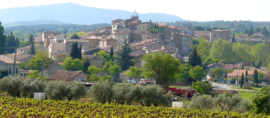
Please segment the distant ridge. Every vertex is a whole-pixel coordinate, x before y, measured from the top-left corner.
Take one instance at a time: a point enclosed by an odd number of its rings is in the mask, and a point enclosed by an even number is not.
[[[33,25],[48,24],[66,24],[64,22],[51,20],[37,20],[33,21],[21,21],[12,23],[2,24],[6,27],[18,26],[27,25]]]
[[[133,13],[131,12],[120,10],[104,9],[89,7],[72,3],[60,3],[62,4],[57,4],[40,6],[22,7],[14,8],[0,9],[0,20],[3,24],[10,25],[14,25],[28,24],[20,21],[44,21],[49,20],[47,21],[52,21],[51,23],[61,23],[84,24],[88,24],[107,23],[111,23],[111,20],[119,18],[120,15],[122,19],[126,19],[130,18]],[[151,20],[154,22],[170,22],[181,21],[185,20],[177,16],[165,14],[163,13],[148,13],[146,14],[138,14],[140,19],[144,22],[147,21]],[[38,23],[45,23],[43,22],[35,22]],[[18,22],[16,23],[13,22]]]

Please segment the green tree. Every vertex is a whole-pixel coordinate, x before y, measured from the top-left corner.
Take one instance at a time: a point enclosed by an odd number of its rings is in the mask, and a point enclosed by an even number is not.
[[[244,81],[244,74],[242,73],[240,84],[241,89],[242,88]]]
[[[201,57],[199,57],[197,53],[197,49],[195,47],[189,55],[189,61],[188,59],[189,66],[190,64],[193,68],[194,67],[198,65],[201,66]]]
[[[88,72],[91,74],[95,74],[101,72],[101,69],[100,69],[93,65],[92,65],[88,67]]]
[[[111,47],[110,56],[110,57],[112,60],[113,62],[114,60],[114,54],[113,47]]]
[[[82,59],[81,50],[81,44],[79,48],[78,46],[78,42],[74,42],[76,43],[72,44],[72,49],[71,50],[70,57],[72,57],[74,59],[80,59],[81,60]]]
[[[196,38],[192,38],[192,41],[193,47],[197,47],[195,46],[199,44],[199,40]]]
[[[1,21],[0,24],[0,55],[4,54],[6,50],[6,36],[4,34],[4,28],[1,24]]]
[[[8,35],[6,39],[7,39],[6,48],[6,53],[9,53],[10,54],[15,52],[15,47],[17,47],[16,43],[16,39],[12,31],[10,34],[11,35]]]
[[[190,73],[189,75],[189,71],[193,68],[188,64],[182,64],[181,66],[180,64],[179,71],[176,75],[177,80],[182,80],[186,83],[187,83],[189,78],[191,78]]]
[[[203,68],[198,65],[196,66],[189,71],[190,76],[195,80],[200,80],[208,74],[203,70]]]
[[[265,26],[262,31],[262,35],[269,36],[269,33],[267,29],[266,28]]]
[[[75,32],[71,37],[71,39],[80,39],[80,38]]]
[[[103,78],[100,77],[96,74],[92,74],[88,80],[89,81],[91,81],[96,82],[101,80]]]
[[[233,61],[234,57],[233,59],[233,52],[231,43],[228,41],[220,39],[219,39],[215,41],[214,42],[210,50],[210,58],[215,59],[217,59],[222,62],[229,62]]]
[[[203,60],[205,60],[208,56],[209,58],[210,51],[210,47],[208,42],[206,38],[205,40],[204,36],[203,38],[200,38],[199,43],[196,49],[198,54],[201,58]]]
[[[125,71],[125,70],[129,69],[130,66],[134,66],[135,62],[135,57],[129,55],[132,51],[132,50],[129,46],[128,41],[127,43],[127,39],[125,39],[124,44],[123,46],[122,44],[121,50],[120,50],[116,53],[116,57],[115,58],[118,65],[121,66],[122,70]]]
[[[25,69],[26,65],[24,62],[21,62],[20,65],[20,69]]]
[[[109,70],[110,74],[112,74],[114,78],[115,81],[117,81],[115,77],[115,75],[121,72],[122,72],[122,71],[121,67],[116,64],[114,64],[109,68],[108,72]]]
[[[90,65],[90,61],[87,57],[84,62],[84,71],[83,69],[84,73],[88,73],[88,68]]]
[[[41,76],[43,75],[40,75],[39,71],[35,70],[33,71],[28,74],[27,78],[32,79],[43,80],[44,82],[47,78],[47,76],[43,77]]]
[[[38,58],[34,58],[36,59],[31,59],[28,64],[28,66],[29,66],[31,70],[42,70],[43,64],[43,63],[42,59]]]
[[[104,50],[100,50],[98,53],[94,53],[95,56],[96,54],[101,58],[102,58],[104,64],[108,61],[112,60],[111,59],[110,55],[105,51]]]
[[[113,81],[113,77],[109,75],[106,75],[102,77],[102,81],[107,81],[112,82]]]
[[[200,26],[197,26],[193,29],[200,31],[204,31],[204,28]]]
[[[108,81],[102,82],[98,81],[97,83],[93,84],[88,92],[90,96],[95,98],[94,101],[96,102],[103,103],[103,104],[107,102],[108,103],[110,103],[112,99],[113,95],[112,87],[112,83]]]
[[[259,83],[258,76],[258,72],[256,68],[254,71],[254,83],[256,83],[257,88]]]
[[[32,33],[29,38],[29,41],[31,45],[30,44],[30,49],[28,53],[30,55],[35,55],[35,43]]]
[[[140,77],[140,76],[143,72],[143,70],[139,68],[135,67],[131,67],[130,66],[129,71],[126,72],[127,77],[131,78],[135,78]]]
[[[81,97],[86,95],[86,89],[83,83],[78,81],[52,81],[54,82],[49,82],[45,89],[45,93],[47,97],[48,95],[51,99],[58,100],[64,100],[65,96],[69,101],[72,100],[74,98],[77,100]]]
[[[65,70],[73,71],[82,70],[84,69],[84,65],[83,61],[79,59],[74,59],[73,61],[72,57],[67,57],[63,63],[62,65]]]
[[[46,53],[44,50],[37,50],[37,52],[35,54],[35,58],[37,58],[42,59],[44,66],[43,64],[44,67],[42,68],[45,68],[52,64],[53,62],[53,61],[50,57],[49,59],[49,55],[47,51]]]
[[[252,110],[256,113],[262,113],[269,114],[270,112],[270,101],[269,103],[270,95],[270,87],[268,86],[263,88],[257,92],[256,93],[256,94],[251,97],[252,104],[251,105]]]
[[[235,34],[233,32],[232,42],[231,40],[232,43],[236,42],[235,38]]]
[[[162,51],[158,51],[160,52],[149,53],[145,55],[144,56],[142,60],[142,61],[146,63],[144,63],[143,68],[144,72],[154,72],[154,75],[150,78],[155,78],[158,84],[165,84],[169,82],[172,82],[176,80],[175,78],[175,74],[178,73],[180,64],[179,60],[173,57],[171,54],[167,53],[164,54]]]
[[[222,76],[224,73],[223,68],[216,67],[218,68],[213,69],[213,75],[217,76],[218,78]]]
[[[260,43],[262,44],[256,44],[251,47],[250,55],[251,54],[252,55],[252,59],[254,62],[254,66],[261,66],[261,63],[263,60],[264,53],[263,55],[265,48],[265,43]]]
[[[114,66],[114,63],[111,59],[110,61],[106,61],[105,64],[102,69],[103,73],[108,73],[109,69],[113,64]]]
[[[248,82],[248,70],[246,70],[246,76],[245,81]]]
[[[44,92],[46,86],[46,82],[41,80],[35,79],[34,80],[29,78],[28,78],[22,82],[22,85],[20,89],[21,93],[22,98],[23,97],[27,97],[32,98],[34,97],[34,93],[37,92]]]
[[[191,88],[195,89],[197,93],[198,92],[200,94],[207,94],[211,89],[212,91],[212,86],[209,82],[205,81],[206,82],[200,81],[196,81],[198,82],[192,82],[192,84]]]
[[[234,60],[236,62],[250,62],[252,58],[252,55],[250,53],[250,46],[249,46],[245,44],[241,44],[240,42],[238,43],[233,43]]]
[[[4,77],[8,76],[8,70],[0,70],[0,79],[2,79]]]

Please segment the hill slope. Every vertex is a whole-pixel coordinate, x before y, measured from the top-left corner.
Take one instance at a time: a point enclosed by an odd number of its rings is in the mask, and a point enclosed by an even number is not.
[[[129,17],[134,13],[130,12],[121,10],[103,9],[96,8],[90,7],[85,6],[72,3],[63,3],[61,4],[57,4],[42,6],[38,6],[24,7],[14,8],[0,9],[0,21],[4,24],[5,24],[22,21],[48,20],[58,21],[60,22],[78,24],[87,24],[106,23],[110,23],[112,19],[116,19],[120,17],[123,19],[131,18]],[[183,20],[183,19],[177,16],[160,13],[149,13],[147,14],[138,14],[140,18],[143,21],[147,21],[151,20],[154,22],[170,22],[179,21]]]

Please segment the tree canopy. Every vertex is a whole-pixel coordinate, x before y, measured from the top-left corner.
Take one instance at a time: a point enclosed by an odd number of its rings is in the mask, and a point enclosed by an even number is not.
[[[170,54],[166,53],[165,54],[161,51],[158,52],[151,53],[145,54],[142,60],[144,62],[143,66],[143,70],[146,72],[154,72],[153,76],[150,78],[155,78],[158,84],[167,84],[165,83],[176,81],[175,76],[175,75],[179,70],[180,63],[179,60],[174,57]]]
[[[188,59],[189,66],[190,64],[193,68],[194,67],[198,65],[201,66],[202,62],[201,64],[201,57],[199,57],[197,53],[197,49],[195,48],[193,49],[192,50],[192,51],[189,55],[189,61]]]
[[[135,57],[134,57],[130,55],[129,55],[132,51],[128,43],[126,38],[125,41],[121,48],[121,50],[119,50],[116,54],[116,55],[115,59],[118,65],[121,66],[122,70],[124,71],[128,69],[129,69],[129,67],[134,65],[135,63]]]
[[[63,63],[64,64],[62,64],[64,69],[67,70],[72,71],[83,70],[84,68],[84,64],[82,60],[78,59],[72,59],[72,57],[67,57]]]
[[[195,80],[202,80],[202,78],[204,78],[207,74],[203,69],[203,68],[198,65],[196,66],[189,71],[190,76]]]
[[[4,34],[4,28],[1,24],[1,21],[0,24],[0,55],[4,54],[6,50],[6,36]]]

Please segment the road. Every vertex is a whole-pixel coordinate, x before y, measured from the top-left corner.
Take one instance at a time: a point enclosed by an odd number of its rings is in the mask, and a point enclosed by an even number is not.
[[[228,90],[241,90],[239,89],[232,89],[230,88],[235,86],[231,85],[223,84],[215,83],[211,82],[213,89],[217,89]],[[240,91],[257,91],[255,90],[242,89],[240,89],[242,90]]]

